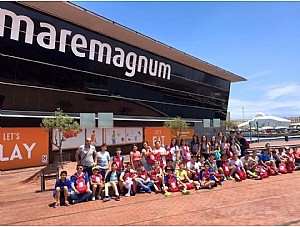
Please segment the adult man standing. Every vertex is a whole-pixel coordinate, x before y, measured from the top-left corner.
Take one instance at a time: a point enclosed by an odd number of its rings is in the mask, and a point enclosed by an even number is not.
[[[85,145],[81,145],[77,151],[76,150],[75,158],[77,162],[77,164],[81,164],[83,167],[83,172],[88,173],[88,177],[92,175],[92,169],[94,165],[96,162],[96,148],[92,145],[91,144],[91,138],[87,138],[86,141]]]
[[[243,137],[240,131],[237,131],[237,137],[240,147],[241,151],[241,155],[242,157],[246,155],[245,154],[250,147],[250,145],[248,141]]]

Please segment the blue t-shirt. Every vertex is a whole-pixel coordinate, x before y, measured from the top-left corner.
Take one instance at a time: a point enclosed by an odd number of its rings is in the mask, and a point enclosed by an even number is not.
[[[56,192],[56,188],[59,187],[60,187],[61,191],[63,191],[65,186],[69,187],[68,188],[69,193],[71,190],[71,182],[67,177],[64,181],[60,180],[62,179],[56,180],[55,186],[53,192],[53,196],[55,196]]]
[[[77,177],[76,179],[75,175],[79,176],[78,175],[76,172],[72,177],[71,175],[71,183],[77,184],[76,183]],[[88,175],[89,174],[84,174],[84,178],[86,183],[90,181]]]
[[[169,182],[169,176],[165,176],[164,179],[165,183],[168,184]],[[177,176],[175,175],[172,176],[177,180]]]
[[[258,156],[259,160],[259,161],[264,162],[270,161],[271,159],[271,155],[269,154],[265,155],[262,153]]]

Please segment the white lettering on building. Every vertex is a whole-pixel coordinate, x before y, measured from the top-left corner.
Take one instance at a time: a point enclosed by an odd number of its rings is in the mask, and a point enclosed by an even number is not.
[[[169,80],[171,79],[171,66],[163,62],[159,62],[156,60],[148,59],[144,56],[139,56],[133,52],[129,52],[125,57],[125,53],[123,49],[119,47],[114,47],[114,53],[111,46],[107,43],[103,43],[100,41],[95,39],[87,40],[85,36],[81,34],[74,34],[71,38],[71,49],[74,55],[82,58],[87,57],[91,60],[93,60],[110,65],[112,61],[114,66],[122,68],[125,64],[126,68],[125,76],[130,77],[134,77],[137,72],[141,72],[144,74],[148,74],[152,76]],[[12,21],[10,35],[10,39],[19,41],[20,25],[21,21],[26,24],[25,35],[25,43],[33,44],[33,39],[36,37],[38,45],[47,49],[56,49],[55,43],[58,34],[59,36],[59,51],[64,53],[66,52],[67,36],[72,36],[72,31],[63,29],[57,32],[55,27],[49,23],[43,22],[39,23],[40,28],[47,29],[48,31],[40,32],[37,36],[34,32],[34,22],[27,16],[21,15],[17,15],[13,12],[5,9],[0,8],[0,37],[4,37],[5,21],[6,17],[10,17]],[[98,53],[98,57],[96,57],[96,53]]]

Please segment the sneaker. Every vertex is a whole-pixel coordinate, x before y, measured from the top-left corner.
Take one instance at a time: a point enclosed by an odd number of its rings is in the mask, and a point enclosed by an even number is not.
[[[257,180],[261,180],[263,179],[259,176],[258,176],[254,179]]]
[[[197,187],[194,189],[199,190],[203,187],[199,186],[195,186]]]
[[[95,201],[95,197],[92,197],[92,201]]]
[[[126,197],[130,197],[131,196],[130,193],[126,193],[125,196]]]
[[[110,201],[110,197],[105,197],[103,200],[103,202],[105,202]]]
[[[224,181],[227,181],[227,177],[225,175],[223,178]]]
[[[186,190],[182,191],[182,194],[185,195],[189,195],[190,193],[190,191],[189,190]]]
[[[209,184],[208,189],[212,189],[213,187],[210,185]]]
[[[218,181],[217,184],[220,184],[218,185],[222,186],[222,182],[220,181]]]
[[[70,206],[70,203],[67,201],[65,201],[65,206]]]
[[[240,181],[240,178],[238,174],[235,174],[235,177],[237,181]]]
[[[118,201],[120,201],[120,196],[118,196],[120,195],[116,196],[115,200]]]
[[[97,199],[101,200],[103,198],[101,196],[97,196]]]
[[[228,175],[227,180],[233,180],[235,179],[231,176],[229,176]]]
[[[71,203],[74,204],[78,203],[78,200],[72,200]]]
[[[52,207],[55,208],[56,208],[60,206],[60,204],[58,203],[54,203],[56,204]]]
[[[165,195],[165,197],[169,197],[173,195],[172,194],[171,192],[167,192],[163,195]]]

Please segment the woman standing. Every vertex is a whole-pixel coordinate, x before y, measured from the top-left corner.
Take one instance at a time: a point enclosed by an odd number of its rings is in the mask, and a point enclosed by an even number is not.
[[[162,169],[166,166],[166,158],[167,152],[165,148],[163,147],[161,147],[161,143],[160,141],[156,141],[155,144],[155,149],[154,147],[153,151],[155,158],[155,160],[159,162]]]
[[[173,164],[172,165],[173,168],[176,168],[176,162],[179,161],[180,157],[180,150],[178,145],[176,144],[178,143],[176,138],[173,138],[171,141],[170,145],[167,147],[167,151],[168,155],[166,156],[166,160],[172,160]]]
[[[218,151],[220,151],[220,143],[217,141],[215,136],[213,136],[211,137],[210,146],[210,152],[213,153],[217,150]]]
[[[144,166],[147,171],[150,171],[151,167],[152,167],[147,160],[149,157],[149,153],[152,152],[152,148],[150,147],[148,142],[147,141],[143,141],[142,143],[141,156],[142,156],[141,160]],[[154,163],[154,160],[153,161]]]
[[[138,148],[136,144],[133,144],[131,149],[130,156],[130,161],[132,166],[135,171],[140,163],[141,159],[141,152],[137,150],[139,149]]]
[[[201,155],[203,155],[207,161],[208,157],[209,159],[210,149],[209,151],[210,145],[210,144],[207,140],[207,138],[204,134],[201,138],[201,149],[200,147]]]
[[[193,155],[197,156],[197,161],[199,161],[199,156],[196,155],[200,154],[200,143],[199,136],[196,134],[194,134],[192,139],[191,142],[190,151],[192,154]]]
[[[190,149],[188,145],[186,140],[185,139],[181,139],[180,144],[180,146],[181,158],[184,163],[187,164],[191,159],[192,153],[191,155]]]

